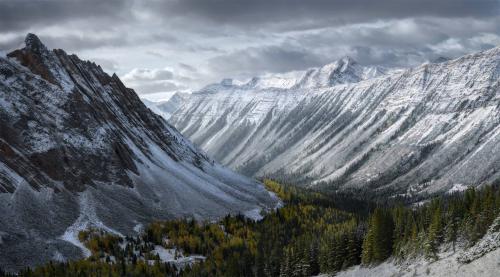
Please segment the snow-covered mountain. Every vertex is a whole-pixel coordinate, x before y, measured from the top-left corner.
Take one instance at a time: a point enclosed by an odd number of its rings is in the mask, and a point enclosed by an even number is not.
[[[276,197],[265,190],[262,184],[235,173],[210,159],[163,119],[146,108],[132,89],[126,88],[116,75],[108,76],[98,65],[67,54],[62,50],[48,50],[35,35],[29,34],[26,38],[26,47],[0,58],[0,268],[14,269],[54,259],[77,258],[86,253],[77,239],[78,232],[84,228],[95,227],[122,234],[131,234],[152,220],[185,216],[208,219],[239,212],[255,215],[259,210],[274,208],[277,202]]]
[[[312,69],[303,74],[298,73],[256,78],[246,84],[233,84],[227,81],[209,86],[187,97],[168,121],[182,133],[223,164],[250,176],[274,175],[292,176],[294,180],[315,185],[350,187],[367,187],[380,190],[391,189],[391,193],[433,192],[454,187],[487,183],[500,178],[500,47],[452,60],[426,64],[405,70],[388,70],[362,67],[347,57],[320,68]]]
[[[222,90],[264,90],[307,89],[317,89],[343,83],[357,82],[383,75],[387,73],[387,69],[380,67],[365,67],[358,64],[351,58],[347,56],[339,60],[318,68],[313,68],[303,71],[294,71],[281,74],[267,74],[253,78],[245,82],[237,81],[230,79],[225,79],[218,83],[208,85],[201,90],[205,93],[216,93]],[[168,120],[181,107],[184,102],[189,101],[190,93],[177,92],[168,101],[154,102],[144,99],[143,100],[147,107]]]
[[[183,102],[185,98],[189,96],[189,93],[181,92],[177,92],[167,101],[156,102],[145,99],[141,99],[145,105],[157,114],[168,120],[177,110]]]
[[[318,68],[313,68],[303,71],[295,71],[279,74],[267,74],[253,78],[247,82],[236,82],[231,79],[225,79],[217,84],[212,84],[205,87],[201,91],[207,93],[211,92],[215,93],[221,90],[234,89],[245,90],[282,89],[316,89],[333,86],[339,84],[352,83],[380,76],[386,74],[387,69],[380,67],[366,67],[360,65],[350,57],[347,56],[343,58],[331,63]],[[177,102],[179,100],[172,100]]]

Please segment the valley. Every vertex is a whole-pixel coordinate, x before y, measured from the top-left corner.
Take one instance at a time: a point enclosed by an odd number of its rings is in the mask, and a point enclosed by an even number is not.
[[[465,24],[433,37],[448,39],[437,45],[429,42],[402,52],[392,49],[401,43],[415,44],[426,32],[413,30],[431,19],[411,20],[389,30],[398,40],[377,39],[390,54],[353,45],[328,52],[332,44],[312,39],[333,29],[318,28],[313,20],[285,32],[286,25],[272,25],[281,31],[266,35],[266,28],[249,28],[258,33],[258,38],[246,38],[247,30],[239,32],[224,24],[226,33],[210,46],[213,33],[209,25],[183,24],[173,28],[162,23],[181,20],[197,9],[189,8],[172,16],[161,16],[161,29],[149,28],[160,5],[184,5],[186,1],[139,1],[96,4],[99,9],[113,8],[104,19],[98,14],[55,26],[49,20],[34,27],[14,29],[4,23],[18,4],[24,9],[54,5],[48,13],[65,13],[65,7],[81,3],[77,0],[62,4],[55,1],[23,1],[8,5],[0,1],[0,277],[77,276],[235,276],[303,277],[312,276],[500,276],[500,48],[494,35],[476,18],[474,34],[482,36],[461,40],[452,36]],[[240,2],[221,7],[224,0],[206,3],[207,10],[217,6],[222,17]],[[111,14],[128,19],[108,30],[101,25]],[[117,37],[117,30],[130,23],[142,22],[142,31],[127,29]],[[365,35],[384,24],[379,21],[368,29],[368,23],[355,25]],[[297,51],[298,38],[307,33],[312,44]],[[92,59],[86,60],[59,48],[51,49],[46,45],[63,47]],[[63,32],[85,22],[85,31]],[[40,29],[44,42],[30,31]],[[186,27],[179,38],[169,36]],[[83,6],[82,12],[93,10],[93,5]],[[410,32],[412,36],[399,38],[401,32]],[[286,9],[302,5],[298,1]],[[280,44],[271,46],[281,35]],[[30,33],[20,36],[19,29]]]

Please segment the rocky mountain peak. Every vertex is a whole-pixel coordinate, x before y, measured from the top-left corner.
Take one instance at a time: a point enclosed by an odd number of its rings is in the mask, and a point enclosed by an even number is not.
[[[328,87],[340,84],[353,83],[366,79],[364,72],[369,69],[360,65],[352,58],[348,56],[345,56],[335,61],[327,64],[318,68],[312,68],[308,70],[304,76],[296,86],[296,88],[313,88]]]
[[[357,61],[355,60],[351,57],[346,55],[347,56],[345,56],[338,60],[338,62],[341,66],[341,67],[344,71],[347,67],[357,65]]]
[[[341,60],[346,63],[349,63],[354,64],[358,62],[355,59],[348,55],[346,55],[342,57]]]
[[[42,51],[47,51],[47,49],[46,47],[36,35],[29,32],[25,38],[25,49],[30,50],[36,53],[40,53]]]
[[[324,65],[319,68],[320,70],[327,71],[337,71],[342,72],[347,70],[350,68],[358,65],[357,61],[352,58],[351,57],[346,55],[338,59]],[[311,69],[309,70],[314,70],[315,68]]]
[[[56,76],[61,74],[57,73],[59,64],[53,52],[47,49],[45,45],[41,41],[35,34],[29,33],[25,39],[25,47],[22,49],[15,50],[7,55],[8,57],[17,59],[22,65],[30,69],[35,74],[39,76],[53,84],[61,86],[61,84],[58,80],[62,76]]]
[[[159,219],[187,216],[206,219],[264,208],[273,208],[276,202],[260,183],[230,171],[209,158],[163,119],[147,108],[132,89],[125,87],[116,74],[109,75],[93,62],[82,60],[61,50],[48,50],[34,34],[26,36],[26,47],[12,52],[6,57],[0,57],[0,233],[9,242],[0,244],[0,253],[12,253],[0,257],[0,267],[12,268],[18,265],[12,260],[23,261],[24,266],[49,261],[57,250],[67,258],[80,257],[77,235],[82,228],[96,227],[122,234],[132,234],[135,226]],[[30,244],[30,254],[23,246]],[[38,245],[32,245],[32,241],[40,241]]]
[[[348,55],[320,67],[311,68],[301,71],[293,71],[281,73],[268,73],[254,77],[242,84],[231,79],[224,79],[219,83],[211,84],[203,88],[199,92],[211,93],[220,90],[252,90],[256,89],[260,90],[271,89],[307,89],[314,88],[329,87],[340,84],[353,83],[379,76],[384,74],[385,70],[379,67],[366,67],[358,64],[356,60],[349,56]]]

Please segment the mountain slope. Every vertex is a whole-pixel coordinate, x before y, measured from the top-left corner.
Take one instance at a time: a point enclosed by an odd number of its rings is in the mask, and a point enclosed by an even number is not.
[[[152,220],[185,216],[207,219],[240,212],[254,214],[256,210],[273,208],[277,201],[261,184],[233,172],[214,162],[181,135],[163,119],[146,108],[134,91],[125,87],[116,75],[109,76],[97,65],[60,50],[49,51],[34,34],[26,37],[26,48],[9,53],[7,58],[0,57],[0,254],[0,267],[13,269],[54,259],[77,258],[83,254],[76,236],[84,228],[95,227],[122,234],[133,233]]]
[[[272,175],[293,176],[305,183],[344,187],[369,187],[383,191],[388,188],[393,193],[432,192],[448,189],[458,184],[473,185],[492,181],[500,177],[500,47],[454,60],[435,64],[428,64],[402,71],[367,70],[351,61],[333,63],[347,65],[311,71],[324,73],[315,78],[285,88],[267,87],[254,88],[243,85],[212,85],[188,97],[169,121],[186,136],[221,163],[250,176]]]
[[[168,120],[178,109],[183,102],[184,98],[188,97],[189,93],[177,92],[167,101],[155,102],[145,99],[141,99],[145,105],[155,113],[159,115]]]
[[[339,272],[334,276],[349,277],[392,276],[410,276],[414,277],[423,276],[458,276],[462,277],[475,276],[493,277],[497,276],[500,269],[500,233],[498,229],[500,218],[497,218],[490,228],[487,234],[473,246],[469,248],[459,248],[454,251],[452,245],[444,245],[438,254],[439,258],[435,260],[422,257],[412,258],[405,260],[390,259],[380,264],[369,267],[355,266]]]

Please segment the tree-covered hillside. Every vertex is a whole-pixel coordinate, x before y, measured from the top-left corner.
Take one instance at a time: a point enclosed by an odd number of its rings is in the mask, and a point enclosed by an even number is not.
[[[275,192],[284,202],[284,206],[266,215],[259,221],[250,220],[240,215],[227,216],[218,222],[204,223],[186,219],[154,223],[147,227],[143,235],[139,237],[121,237],[96,230],[81,232],[79,238],[91,252],[92,256],[84,260],[49,264],[20,272],[20,276],[215,276],[309,276],[321,273],[333,273],[358,264],[369,265],[379,263],[389,258],[402,259],[424,256],[429,259],[437,259],[441,246],[451,248],[472,246],[483,236],[500,212],[500,191],[498,185],[489,186],[479,190],[469,189],[465,192],[441,196],[419,206],[405,206],[401,204],[376,206],[343,197],[343,201],[336,201],[334,197],[278,183],[271,180],[264,180],[268,189]],[[159,246],[163,249],[176,249],[175,256],[194,255],[199,258],[183,265],[163,261],[156,250]],[[357,213],[355,206],[361,207]]]

